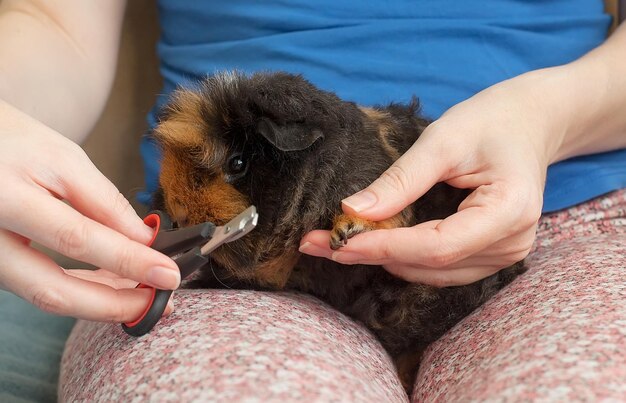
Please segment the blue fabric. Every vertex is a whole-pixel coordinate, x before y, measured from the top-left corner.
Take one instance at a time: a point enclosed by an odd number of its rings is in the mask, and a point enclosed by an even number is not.
[[[0,317],[2,321],[0,328],[0,402],[55,402],[57,398],[57,385],[60,362],[64,344],[75,321],[74,319],[54,316],[45,313],[10,293],[0,290]]]
[[[202,2],[191,0],[159,0],[162,36],[158,46],[164,83],[162,94],[149,118],[150,125],[155,125],[155,112],[177,86],[218,71],[236,69],[246,72],[281,70],[301,74],[320,87],[363,105],[383,104],[393,101],[408,101],[414,93],[420,98],[426,115],[435,119],[451,106],[496,83],[531,70],[570,62],[597,46],[606,38],[610,18],[604,13],[602,0],[431,0],[407,1],[270,0],[266,1],[237,0],[214,2]],[[549,168],[544,210],[549,211],[572,205],[610,190],[626,186],[626,149],[615,153],[594,155],[561,163]],[[147,137],[141,150],[146,161],[147,187],[140,200],[147,203],[157,184],[159,153]]]

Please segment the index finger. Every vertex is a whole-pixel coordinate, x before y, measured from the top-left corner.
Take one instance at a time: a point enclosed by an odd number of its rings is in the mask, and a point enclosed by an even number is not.
[[[19,206],[11,205],[7,207],[7,215],[18,215],[18,210],[29,211],[31,214],[22,214],[20,220],[11,220],[5,224],[7,229],[33,240],[68,257],[100,267],[104,267],[124,277],[162,289],[176,289],[180,281],[180,272],[172,259],[105,226],[84,216],[66,204],[38,190],[27,188],[22,190],[23,197]]]
[[[112,182],[101,173],[81,148],[77,145],[68,141],[64,145],[71,150],[61,164],[54,164],[44,160],[38,169],[33,170],[35,181],[42,187],[50,191],[69,202],[73,207],[84,215],[125,235],[131,239],[146,243],[151,239],[152,231],[149,227],[145,225],[126,198],[122,195]],[[54,170],[50,170],[47,166],[54,166]]]

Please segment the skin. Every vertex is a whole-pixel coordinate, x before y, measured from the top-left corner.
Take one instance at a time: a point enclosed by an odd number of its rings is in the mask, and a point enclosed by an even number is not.
[[[132,288],[139,282],[168,289],[176,288],[180,280],[178,269],[172,260],[144,245],[151,239],[152,230],[144,224],[114,185],[99,172],[76,142],[85,138],[103,109],[114,75],[125,2],[108,0],[41,1],[5,0],[0,3],[0,178],[3,191],[0,196],[0,288],[10,291],[48,312],[93,320],[123,322],[135,320],[148,303],[149,290]],[[96,271],[64,270],[42,253],[30,247],[30,239],[68,256],[103,268]]]
[[[427,128],[415,145],[369,187],[344,200],[342,206],[345,213],[372,220],[382,220],[392,216],[421,196],[437,182],[444,181],[454,187],[476,189],[461,205],[457,213],[445,219],[420,224],[410,228],[379,230],[357,235],[337,252],[328,247],[328,231],[313,231],[303,238],[300,249],[303,253],[328,258],[344,264],[382,264],[390,272],[402,278],[441,287],[468,284],[488,276],[526,257],[531,250],[542,205],[542,196],[548,165],[570,157],[626,147],[626,57],[626,27],[623,23],[605,43],[580,59],[567,65],[534,71],[497,84],[453,107]]]

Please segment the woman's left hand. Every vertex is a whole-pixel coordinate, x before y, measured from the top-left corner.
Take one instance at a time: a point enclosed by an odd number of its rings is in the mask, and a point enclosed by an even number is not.
[[[547,168],[560,146],[568,122],[546,102],[545,91],[568,91],[557,86],[565,81],[559,77],[567,73],[564,69],[554,68],[532,72],[498,84],[453,107],[426,129],[416,143],[379,178],[364,190],[344,200],[342,206],[345,213],[377,221],[390,218],[412,203],[438,182],[474,191],[459,205],[458,212],[447,218],[421,223],[413,227],[374,231],[357,235],[338,251],[329,249],[329,231],[314,231],[303,237],[300,252],[331,259],[344,264],[382,264],[387,271],[406,280],[440,286],[468,284],[488,276],[525,258],[533,245],[538,218],[541,214],[543,191]]]

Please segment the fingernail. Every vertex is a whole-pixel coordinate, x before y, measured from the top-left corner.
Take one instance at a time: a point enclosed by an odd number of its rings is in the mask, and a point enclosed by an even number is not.
[[[360,212],[371,207],[375,205],[377,201],[377,197],[373,192],[366,190],[357,193],[341,201],[356,212]]]
[[[160,289],[167,289],[172,290],[177,288],[179,284],[180,280],[180,274],[176,271],[168,268],[162,267],[153,267],[149,272],[147,277],[148,283],[153,286]]]
[[[142,227],[140,235],[138,235],[142,238],[138,239],[138,240],[143,243],[148,243],[152,238],[154,234],[155,230],[152,228],[144,224]]]
[[[354,264],[359,262],[365,260],[365,256],[361,254],[352,252],[343,252],[339,251],[335,252],[331,255],[331,260],[335,261],[339,263],[348,264]]]
[[[155,232],[155,229],[149,226],[145,225],[144,225],[142,230],[145,236],[151,239]]]
[[[324,257],[329,258],[330,256],[328,249],[323,248],[311,243],[312,242],[306,242],[300,246],[299,249],[300,252],[309,255],[320,257]]]

